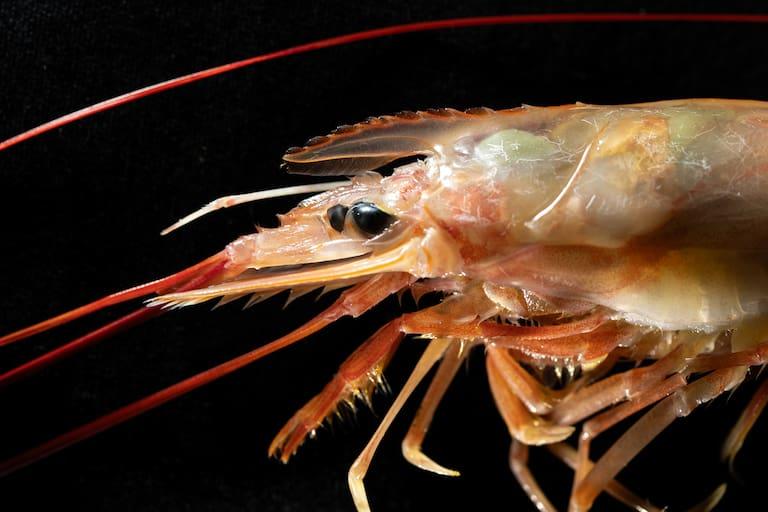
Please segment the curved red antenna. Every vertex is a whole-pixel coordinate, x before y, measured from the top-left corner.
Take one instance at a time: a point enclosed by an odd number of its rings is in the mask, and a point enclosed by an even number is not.
[[[0,151],[60,127],[136,100],[191,83],[259,63],[323,49],[402,34],[461,28],[497,25],[575,23],[700,22],[735,23],[768,23],[768,14],[688,13],[566,13],[562,14],[528,14],[457,18],[395,25],[323,39],[264,54],[185,75],[145,87],[114,97],[54,119],[8,139],[0,143]]]

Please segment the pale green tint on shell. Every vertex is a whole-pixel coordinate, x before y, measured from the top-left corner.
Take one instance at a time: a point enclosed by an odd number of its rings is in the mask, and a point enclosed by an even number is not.
[[[717,127],[718,121],[726,121],[734,116],[733,112],[722,110],[691,110],[673,113],[668,120],[668,124],[671,143],[674,145],[684,145],[689,143],[695,139],[711,131]]]
[[[536,135],[526,131],[515,129],[507,129],[490,135],[479,143],[476,148],[477,155],[483,160],[501,165],[523,161],[537,161],[549,158],[558,153],[558,146],[545,137]]]

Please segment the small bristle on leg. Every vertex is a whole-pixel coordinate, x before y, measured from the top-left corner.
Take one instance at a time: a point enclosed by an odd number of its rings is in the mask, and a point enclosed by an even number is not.
[[[383,370],[398,347],[403,336],[397,323],[391,323],[380,329],[347,358],[331,381],[325,386],[323,390],[292,416],[275,437],[268,450],[269,455],[277,457],[285,464],[304,441],[307,436],[311,436],[322,423],[345,403],[352,406],[357,398],[370,403],[370,397],[378,383]]]

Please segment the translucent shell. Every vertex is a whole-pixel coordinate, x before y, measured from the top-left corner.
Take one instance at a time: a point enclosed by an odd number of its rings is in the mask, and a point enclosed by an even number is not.
[[[290,170],[321,174],[356,174],[406,156],[425,155],[431,182],[409,212],[399,212],[449,234],[462,259],[461,268],[447,269],[473,278],[524,288],[544,295],[586,301],[610,307],[635,322],[669,328],[713,329],[735,324],[744,319],[764,314],[768,300],[768,182],[768,104],[760,102],[704,99],[615,106],[572,105],[546,108],[528,107],[499,111],[484,109],[466,112],[447,109],[379,117],[313,141],[285,157]]]

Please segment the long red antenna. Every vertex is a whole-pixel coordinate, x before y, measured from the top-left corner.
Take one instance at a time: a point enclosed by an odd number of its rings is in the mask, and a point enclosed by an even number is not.
[[[169,311],[168,309],[142,306],[138,309],[116,320],[37,357],[17,367],[0,374],[0,388],[12,382],[25,377],[44,368],[49,365],[122,331],[133,327]],[[157,292],[169,289],[168,283],[182,283],[171,289],[180,290],[190,290],[208,285],[220,278],[226,271],[226,259],[220,253],[214,257],[206,260],[207,266],[199,264],[169,277],[155,282],[165,285],[161,288],[156,288]],[[103,300],[87,305],[53,319],[57,320],[84,310],[96,311],[110,305],[103,304]],[[122,302],[134,297],[120,297],[126,293],[122,292],[106,298],[115,297],[121,298],[117,302]],[[65,323],[71,319],[67,318],[43,329],[38,329],[38,333],[51,327]],[[32,327],[21,331],[22,333],[37,328],[37,326]],[[143,285],[132,290],[141,290],[147,285]],[[47,321],[37,325],[44,325]]]
[[[202,271],[209,269],[214,265],[222,266],[226,259],[225,253],[221,252],[209,258],[184,270],[163,278],[111,294],[98,300],[30,326],[0,337],[0,347],[38,334],[116,304],[143,297],[179,286],[200,275]]]
[[[688,13],[567,13],[563,14],[535,14],[470,17],[403,24],[369,30],[323,39],[196,72],[142,88],[89,106],[40,125],[0,143],[0,151],[42,134],[76,121],[139,99],[191,83],[255,64],[327,48],[402,34],[438,30],[497,25],[575,23],[700,22],[735,23],[768,23],[768,14]]]
[[[332,321],[322,316],[332,310],[335,305],[300,328],[277,340],[190,377],[83,425],[8,460],[0,462],[0,478],[8,474],[83,440],[159,406],[175,398],[186,394],[208,383],[212,382],[270,354],[303,339],[317,331]]]
[[[192,376],[85,424],[10,459],[0,462],[0,478],[10,473],[110,428],[225,376],[270,354],[304,339],[344,316],[361,314],[362,310],[354,313],[346,308],[346,297],[356,289],[359,293],[376,280],[375,279],[360,284],[346,292],[324,311],[300,327],[272,342]],[[376,300],[368,308],[376,304]]]

